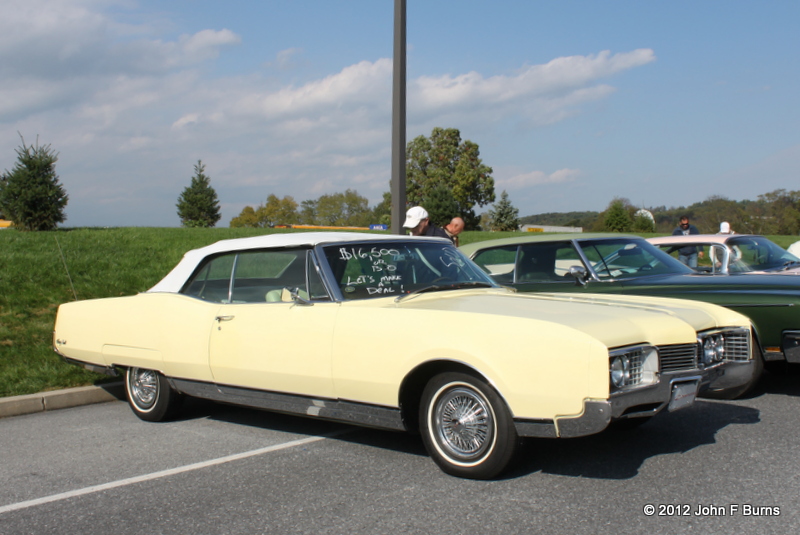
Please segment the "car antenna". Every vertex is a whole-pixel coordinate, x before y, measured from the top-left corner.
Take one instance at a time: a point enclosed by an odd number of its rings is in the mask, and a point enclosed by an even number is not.
[[[63,264],[69,280],[71,289],[76,302],[78,299],[71,276],[69,272],[65,258],[59,242],[56,236],[54,236],[60,255]]]

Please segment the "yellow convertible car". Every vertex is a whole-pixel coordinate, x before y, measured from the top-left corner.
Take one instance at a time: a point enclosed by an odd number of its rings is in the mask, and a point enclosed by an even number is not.
[[[446,473],[469,478],[493,478],[508,466],[522,437],[575,437],[597,433],[616,421],[641,422],[663,410],[687,407],[703,389],[736,387],[751,379],[726,372],[727,364],[751,360],[751,327],[748,318],[712,304],[662,298],[558,294],[518,294],[495,283],[446,239],[331,232],[282,234],[222,241],[189,253],[159,284],[139,295],[66,303],[59,308],[54,333],[54,349],[69,361],[106,374],[124,373],[128,400],[136,416],[153,422],[171,417],[184,395],[276,411],[401,431],[419,431],[431,457]]]

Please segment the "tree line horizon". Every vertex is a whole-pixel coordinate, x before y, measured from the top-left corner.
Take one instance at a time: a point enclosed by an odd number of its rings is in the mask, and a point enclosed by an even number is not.
[[[800,235],[800,191],[779,189],[758,196],[756,200],[734,201],[718,194],[685,207],[636,207],[625,197],[615,197],[603,212],[585,211],[541,213],[520,217],[507,192],[503,191],[497,201],[492,168],[482,162],[477,144],[469,140],[462,140],[458,129],[435,127],[429,137],[420,135],[406,145],[406,185],[408,206],[424,206],[436,226],[444,226],[454,217],[464,218],[466,230],[514,231],[524,224],[579,227],[586,231],[671,233],[684,215],[703,233],[717,233],[721,222],[726,220],[737,233],[780,235]],[[17,150],[17,162],[13,170],[0,174],[0,219],[10,219],[19,230],[52,230],[64,221],[68,196],[55,171],[58,154],[48,145],[26,144],[20,133],[22,144]],[[246,207],[228,223],[230,227],[269,227],[298,225],[364,227],[376,224],[390,225],[391,219],[391,192],[386,190],[381,201],[371,208],[367,199],[348,187],[344,192],[331,193],[298,202],[291,196],[269,193],[264,203]],[[214,227],[221,218],[218,197],[202,162],[198,159],[191,182],[178,197],[177,211],[182,227]],[[492,208],[479,212],[480,208],[493,204]],[[647,210],[653,217],[648,217],[641,209]]]

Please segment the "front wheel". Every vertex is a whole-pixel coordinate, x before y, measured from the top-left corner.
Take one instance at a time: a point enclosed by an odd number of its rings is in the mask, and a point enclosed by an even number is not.
[[[426,386],[423,392],[420,409],[420,431],[428,453],[443,471],[454,476],[476,479],[491,479],[507,468],[517,448],[519,439],[509,411],[505,403],[494,389],[482,380],[464,373],[450,372],[435,376]]]
[[[177,409],[181,401],[180,395],[171,388],[166,378],[155,370],[132,367],[127,369],[125,386],[128,401],[134,413],[142,420],[155,422],[167,420]]]

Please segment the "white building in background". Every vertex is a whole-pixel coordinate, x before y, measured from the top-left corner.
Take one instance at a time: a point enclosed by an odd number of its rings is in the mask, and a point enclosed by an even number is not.
[[[537,225],[528,224],[520,226],[520,230],[524,232],[558,233],[579,233],[583,232],[582,227],[552,226],[546,225]]]

